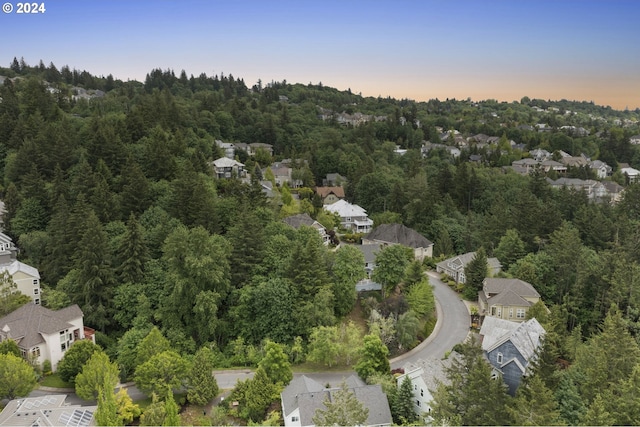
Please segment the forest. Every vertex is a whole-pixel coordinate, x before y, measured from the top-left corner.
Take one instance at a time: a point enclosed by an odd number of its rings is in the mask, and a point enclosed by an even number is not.
[[[539,319],[550,333],[545,348],[550,361],[563,360],[568,370],[549,362],[539,378],[557,407],[560,393],[574,393],[577,407],[559,411],[553,423],[625,423],[625,419],[595,416],[628,413],[614,405],[622,381],[637,381],[640,359],[640,187],[619,171],[621,163],[640,169],[640,145],[631,145],[630,138],[640,133],[640,111],[617,111],[588,102],[523,99],[517,102],[434,99],[427,102],[367,97],[317,84],[259,81],[250,87],[232,74],[188,76],[171,70],[151,69],[144,82],[118,80],[51,64],[31,66],[16,59],[0,71],[0,164],[4,232],[16,241],[22,261],[39,269],[43,286],[42,303],[53,310],[77,303],[84,313],[85,324],[97,330],[97,342],[117,365],[121,379],[133,378],[140,361],[134,351],[152,331],[160,331],[175,352],[193,358],[203,347],[213,350],[217,366],[257,366],[269,341],[280,344],[292,364],[310,358],[331,365],[315,347],[329,334],[349,340],[349,316],[356,305],[371,314],[369,324],[392,353],[411,346],[428,334],[433,301],[423,299],[420,272],[444,257],[481,249],[501,260],[505,277],[517,277],[534,285],[551,313]],[[347,245],[333,251],[324,246],[314,229],[293,229],[280,221],[285,215],[306,212],[326,225],[335,225],[335,219],[322,210],[311,190],[332,172],[346,177],[346,199],[365,208],[375,224],[403,223],[435,242],[434,259],[419,267],[396,252],[386,255],[403,265],[384,299],[357,302],[352,279],[361,277],[362,258]],[[524,176],[504,169],[536,148],[602,160],[614,169],[609,179],[625,187],[619,203],[594,203],[581,191],[552,188],[543,171]],[[210,162],[225,155],[215,141],[272,144],[273,153],[236,153],[252,177],[248,180],[216,178]],[[265,167],[290,158],[301,188],[276,187],[275,197],[266,197],[260,184]],[[453,146],[458,133],[466,137],[478,134],[500,137],[495,146],[463,146],[457,158],[441,147],[423,153],[424,142]],[[528,420],[508,418],[453,418],[441,407],[442,419],[452,423],[525,424]],[[340,113],[385,117],[353,126],[336,120]],[[601,358],[603,375],[587,364],[600,349],[612,357]],[[344,348],[335,350],[336,359],[351,365],[358,359]],[[589,168],[568,168],[568,177],[595,178]],[[580,136],[562,129],[563,125],[586,128],[589,134]],[[609,370],[606,364],[623,357],[625,366]],[[551,131],[542,133],[532,126],[543,122]],[[336,113],[327,119],[319,117],[325,111]]]

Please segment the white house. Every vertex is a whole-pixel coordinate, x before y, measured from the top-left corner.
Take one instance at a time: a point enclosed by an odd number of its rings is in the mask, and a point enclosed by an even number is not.
[[[213,166],[217,177],[220,178],[244,177],[246,174],[244,167],[245,165],[235,160],[226,157],[222,157],[213,161]]]
[[[95,342],[94,330],[83,325],[83,314],[78,305],[73,305],[57,311],[51,310],[35,304],[26,304],[0,319],[0,342],[9,339],[13,339],[20,349],[23,357],[31,359],[40,366],[45,360],[49,360],[54,371],[68,348],[77,340],[89,339]]]
[[[356,204],[352,204],[343,199],[329,205],[325,205],[324,209],[333,213],[337,213],[341,220],[341,226],[354,232],[361,233],[368,233],[373,228],[373,221],[369,219],[365,210]]]
[[[630,167],[625,167],[620,169],[620,170],[624,176],[628,177],[628,179],[630,183],[637,182],[640,180],[640,171],[634,168]]]
[[[234,159],[235,151],[235,147],[233,143],[227,143],[220,140],[215,140],[215,144],[220,148],[221,148],[224,153],[225,158]]]
[[[40,304],[40,278],[39,271],[35,268],[19,261],[16,259],[18,250],[13,243],[10,237],[0,232],[0,273],[8,273],[17,287],[16,291],[21,293],[30,297],[35,304]]]
[[[403,366],[404,374],[397,377],[397,385],[399,389],[403,381],[408,377],[411,382],[413,394],[413,403],[414,411],[420,416],[420,420],[426,424],[430,424],[432,420],[430,416],[433,394],[440,383],[447,384],[446,369],[451,366],[452,361],[459,357],[458,353],[452,352],[447,359],[437,359],[433,358],[419,359],[415,362],[408,362]]]

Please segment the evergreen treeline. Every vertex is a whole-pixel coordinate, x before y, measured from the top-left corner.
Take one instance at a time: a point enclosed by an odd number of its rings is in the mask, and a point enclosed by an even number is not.
[[[301,203],[292,205],[290,191],[284,187],[272,200],[265,197],[257,181],[259,170],[274,160],[293,158],[297,175],[307,188],[321,183],[327,173],[339,173],[347,178],[346,197],[364,207],[376,223],[401,222],[434,240],[438,257],[480,249],[503,260],[505,273],[532,283],[558,318],[554,330],[559,344],[556,357],[572,363],[579,359],[567,342],[594,340],[612,304],[620,309],[619,327],[637,341],[640,329],[640,184],[628,184],[619,171],[619,162],[640,168],[640,149],[628,142],[637,133],[639,112],[621,112],[583,102],[529,100],[511,103],[438,100],[423,102],[366,97],[316,84],[258,83],[251,87],[231,75],[189,77],[183,72],[152,70],[143,83],[116,80],[41,63],[33,67],[16,59],[0,75],[7,76],[0,90],[0,168],[3,178],[4,230],[18,242],[23,260],[39,269],[44,286],[43,304],[54,309],[76,302],[84,310],[86,323],[102,332],[98,340],[129,375],[137,365],[126,355],[156,325],[177,350],[192,354],[203,344],[212,343],[235,364],[256,362],[247,349],[268,338],[288,345],[292,360],[315,327],[332,326],[352,308],[354,297],[343,283],[345,265],[337,254],[327,251],[314,231],[292,229],[278,221],[286,213],[306,212],[327,221],[311,191],[300,189]],[[500,169],[537,147],[600,159],[615,168],[613,179],[627,187],[622,200],[615,205],[590,202],[584,193],[552,189],[542,174],[525,177]],[[223,155],[215,141],[272,144],[274,155],[236,153],[253,177],[251,182],[215,179],[209,162]],[[455,159],[439,147],[424,157],[420,150],[424,140],[451,145],[454,129],[467,136],[479,133],[501,137],[496,149],[470,147]],[[338,113],[385,116],[354,127],[338,123]],[[379,311],[400,315],[407,311],[407,303],[391,301]],[[569,125],[587,128],[589,136],[575,136],[558,128]],[[554,131],[540,132],[521,126],[547,123]],[[589,170],[573,169],[570,176],[591,177]],[[319,119],[320,108],[335,114],[327,120]],[[509,139],[526,145],[524,149],[512,148]],[[468,162],[470,153],[480,155],[480,162]],[[409,150],[402,156],[395,152],[397,146]]]

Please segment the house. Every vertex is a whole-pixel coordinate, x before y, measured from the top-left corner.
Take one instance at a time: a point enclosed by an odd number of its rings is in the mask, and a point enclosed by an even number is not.
[[[432,257],[434,244],[427,239],[422,235],[416,231],[401,224],[382,224],[374,229],[366,236],[362,240],[363,245],[378,243],[384,246],[398,244],[414,249],[414,258],[421,261],[426,257]]]
[[[246,177],[246,172],[244,168],[245,165],[233,159],[230,159],[226,157],[222,157],[213,161],[213,165],[216,176],[219,178]]]
[[[340,200],[345,198],[344,188],[340,186],[332,186],[330,187],[316,187],[315,190],[316,194],[318,194],[322,201],[323,205],[327,205],[332,204]]]
[[[341,220],[341,225],[343,228],[351,230],[357,233],[368,233],[371,229],[373,225],[373,221],[369,219],[364,209],[356,204],[352,204],[343,199],[332,204],[324,206],[324,209],[333,213],[337,213]]]
[[[607,190],[601,182],[593,180],[584,180],[576,178],[560,178],[554,181],[549,179],[548,181],[552,188],[565,188],[572,189],[576,191],[582,191],[586,193],[588,199],[597,201],[608,198]]]
[[[483,282],[483,287],[479,294],[478,302],[479,304],[479,314],[482,318],[486,316],[494,317],[517,322],[523,322],[530,307],[540,300],[540,295],[531,284],[520,279],[502,278],[486,278]]]
[[[276,185],[281,186],[286,184],[293,188],[297,188],[302,186],[303,184],[302,180],[298,179],[293,179],[293,168],[290,166],[291,162],[283,160],[279,162],[274,162],[269,168],[273,174]],[[266,168],[263,172],[263,176],[265,176]]]
[[[436,390],[439,384],[448,384],[448,380],[446,374],[446,370],[460,354],[453,352],[445,359],[428,358],[426,359],[419,359],[415,362],[408,362],[403,367],[404,373],[396,378],[398,389],[407,376],[411,381],[413,393],[413,403],[414,411],[420,416],[420,420],[426,425],[431,424],[432,419],[430,415],[433,398],[433,394]]]
[[[235,153],[235,147],[233,143],[227,143],[220,140],[215,140],[215,144],[223,151],[224,157],[225,157],[229,159],[234,159]]]
[[[31,298],[34,304],[40,304],[40,278],[39,271],[35,268],[17,260],[18,249],[13,243],[11,238],[3,233],[0,233],[0,273],[8,273],[17,287],[16,291],[28,296]]]
[[[620,170],[623,175],[625,175],[629,183],[632,183],[640,181],[640,171],[631,167],[622,167]]]
[[[601,182],[607,193],[607,199],[609,203],[614,204],[618,203],[621,199],[624,191],[624,187],[613,181],[605,181],[607,180]]]
[[[95,425],[94,415],[97,410],[97,406],[86,406],[72,405],[65,402],[67,395],[63,394],[52,394],[43,396],[22,398],[9,401],[0,414],[0,426],[73,426],[82,427]]]
[[[303,225],[304,226],[315,228],[318,232],[322,240],[324,245],[329,245],[330,237],[327,233],[325,227],[318,222],[313,220],[308,214],[304,213],[302,214],[298,214],[287,217],[282,220],[283,222],[296,229],[300,229]]]
[[[530,151],[530,157],[539,162],[546,160],[551,159],[552,155],[551,153],[546,150],[538,148],[535,149]]]
[[[631,135],[629,142],[633,145],[640,145],[640,134],[632,136]]]
[[[546,332],[535,318],[519,323],[492,317],[486,317],[480,331],[481,345],[485,355],[497,375],[501,376],[507,386],[510,394],[514,396],[523,376],[527,375],[527,368],[535,359],[537,350],[541,346],[542,340]]]
[[[89,339],[95,342],[94,330],[83,325],[83,314],[79,307],[75,304],[60,310],[56,311],[34,304],[26,304],[0,319],[0,342],[9,339],[15,340],[22,353],[23,357],[32,359],[36,363],[41,365],[45,360],[49,360],[54,371],[68,348],[77,340]]]
[[[546,172],[554,171],[558,173],[565,173],[567,170],[567,166],[559,162],[552,160],[542,160],[544,161],[540,162],[540,167]]]
[[[330,173],[328,174],[327,174],[325,179],[323,179],[323,186],[328,187],[335,186],[339,186],[343,187],[347,182],[347,178],[337,173]]]
[[[263,150],[271,156],[273,153],[273,147],[271,144],[261,143],[249,143],[251,144],[243,143],[236,143],[235,146],[236,149],[244,151],[250,156],[255,156],[258,150]]]
[[[594,160],[589,163],[589,168],[595,171],[597,178],[603,179],[612,174],[612,167],[606,163],[599,160]]]
[[[467,281],[464,273],[465,266],[473,260],[475,256],[475,252],[469,252],[467,253],[450,258],[436,264],[436,270],[438,273],[445,274],[453,279],[458,283],[464,284]],[[501,271],[501,264],[497,258],[487,258],[489,276],[493,276]]]
[[[375,268],[376,255],[380,250],[383,244],[377,243],[370,243],[368,244],[355,245],[362,253],[364,257],[365,261],[364,269],[367,275],[367,278],[371,278],[372,273]]]
[[[589,160],[586,158],[582,156],[566,156],[561,159],[563,164],[568,167],[575,167],[573,168],[583,167],[587,166],[589,164]]]
[[[342,389],[338,387],[326,387],[320,383],[302,374],[302,376],[293,379],[289,385],[282,391],[281,396],[282,414],[285,426],[314,426],[313,419],[317,410],[326,410],[325,400],[332,399],[336,392]],[[349,390],[368,411],[368,417],[364,425],[373,426],[387,426],[392,424],[392,420],[388,400],[380,385],[367,385],[354,374],[343,380]]]
[[[461,150],[454,146],[450,146],[442,144],[428,142],[424,142],[421,148],[421,152],[423,157],[427,157],[429,152],[434,149],[442,149],[448,152],[450,156],[454,158],[458,158],[461,154]]]

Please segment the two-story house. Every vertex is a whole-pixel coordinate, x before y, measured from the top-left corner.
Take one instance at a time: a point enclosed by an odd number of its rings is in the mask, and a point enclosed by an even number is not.
[[[241,178],[246,176],[245,165],[233,159],[230,159],[226,157],[222,157],[213,161],[213,165],[215,173],[218,178],[229,178],[236,177]]]
[[[529,365],[535,360],[537,351],[546,332],[535,318],[522,323],[518,323],[493,317],[486,317],[480,331],[481,345],[486,357],[493,368],[496,376],[500,376],[507,386],[510,394],[514,395],[522,379],[528,372]]]
[[[520,279],[504,278],[486,278],[483,282],[483,287],[479,294],[478,302],[479,304],[479,314],[481,318],[487,316],[494,317],[517,322],[523,322],[530,307],[540,300],[540,295],[531,284]]]
[[[411,248],[414,252],[415,259],[421,261],[426,257],[432,257],[434,244],[421,234],[414,230],[401,224],[395,223],[391,224],[382,224],[375,228],[361,240],[364,245],[377,243],[385,246],[399,244]]]
[[[343,187],[337,186],[333,186],[331,187],[316,187],[315,190],[316,194],[321,198],[323,205],[327,205],[332,204],[336,202],[345,198],[345,195]]]
[[[26,304],[0,319],[0,342],[9,339],[15,340],[24,358],[29,359],[40,365],[46,360],[49,360],[54,371],[67,350],[76,340],[89,339],[95,342],[94,330],[83,325],[83,314],[80,308],[75,304],[60,310],[54,311],[36,304]]]
[[[361,207],[355,204],[352,204],[343,199],[332,204],[324,206],[324,209],[333,213],[337,213],[340,218],[342,227],[357,233],[367,233],[372,230],[373,220],[369,219],[365,210]]]
[[[305,226],[311,227],[317,230],[325,246],[330,244],[330,237],[327,232],[324,226],[318,222],[312,219],[306,212],[302,214],[298,214],[287,217],[282,220],[283,222],[296,229],[300,229],[300,227]]]
[[[436,264],[436,271],[439,273],[444,274],[452,278],[455,282],[464,284],[466,281],[466,277],[464,272],[466,265],[470,263],[475,257],[475,252],[469,252],[464,254],[455,256],[440,262]],[[488,258],[487,261],[489,275],[493,276],[501,271],[501,264],[497,258]]]
[[[396,380],[399,389],[407,377],[411,380],[413,399],[413,407],[415,412],[420,418],[425,425],[429,425],[433,420],[430,415],[433,401],[433,395],[440,383],[449,384],[446,373],[447,368],[449,368],[454,360],[459,359],[459,353],[453,352],[445,359],[438,359],[434,358],[420,359],[414,362],[408,362],[403,366],[404,374],[398,376]]]
[[[35,268],[19,261],[16,259],[17,255],[18,249],[13,243],[11,238],[3,233],[0,233],[0,273],[7,273],[16,285],[16,291],[28,296],[31,298],[34,304],[40,304],[41,299],[40,290],[40,278],[39,271]]]

